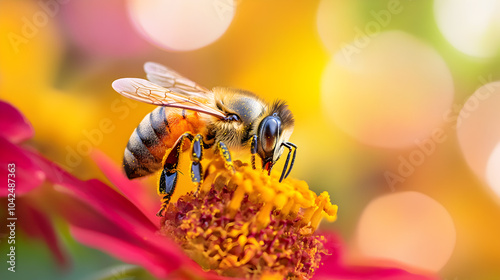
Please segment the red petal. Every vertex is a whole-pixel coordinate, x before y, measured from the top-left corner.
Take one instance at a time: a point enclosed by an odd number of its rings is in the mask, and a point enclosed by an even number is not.
[[[313,279],[327,279],[364,280],[368,279],[373,280],[432,280],[439,279],[434,276],[430,276],[413,274],[401,269],[384,267],[362,266],[353,266],[342,263],[343,244],[340,238],[332,232],[322,232],[320,234],[326,237],[327,241],[324,246],[330,251],[331,255],[324,257],[322,266],[317,269]]]
[[[137,264],[145,267],[159,277],[163,277],[183,266],[189,266],[190,270],[196,273],[203,274],[204,272],[183,253],[177,244],[162,236],[156,234],[156,231],[150,231],[139,226],[135,225],[126,226],[115,223],[113,219],[109,219],[96,210],[68,195],[62,195],[57,204],[59,211],[72,226],[72,231],[78,240],[87,245],[105,251],[114,256],[126,262]]]
[[[65,187],[71,191],[72,196],[65,195],[65,199],[57,202],[55,206],[60,208],[60,213],[65,216],[68,221],[76,227],[86,230],[90,235],[93,231],[102,241],[105,235],[108,241],[113,240],[120,240],[120,245],[104,243],[100,242],[93,244],[105,251],[114,252],[115,249],[124,244],[130,245],[129,249],[133,249],[141,253],[152,264],[159,261],[166,271],[172,271],[187,266],[191,272],[201,275],[204,274],[200,267],[191,260],[184,254],[176,243],[156,233],[158,228],[149,221],[132,203],[105,184],[97,180],[81,181],[63,170],[53,163],[38,155],[33,152],[32,156],[45,172],[49,180]],[[142,259],[143,264],[148,263]],[[92,206],[92,210],[87,207]],[[116,255],[121,254],[117,251]]]
[[[9,183],[14,184],[16,188],[12,191],[17,195],[21,195],[27,192],[43,183],[45,176],[41,169],[36,165],[30,157],[30,153],[12,143],[6,139],[0,136],[0,178],[5,179],[5,185],[0,188],[0,196],[5,197],[10,193],[7,187]],[[14,164],[15,166],[13,172],[8,170],[9,164]],[[13,181],[8,181],[9,178]]]
[[[341,258],[343,254],[343,242],[341,238],[336,234],[332,231],[318,231],[317,234],[325,237],[326,241],[324,244],[325,249],[329,252],[329,255],[323,257],[322,262],[330,266],[337,265],[341,262]]]
[[[142,214],[131,202],[110,187],[97,180],[82,181],[71,175],[55,164],[37,154],[32,153],[32,157],[46,174],[48,180],[56,184],[64,186],[69,190],[79,199],[84,201],[105,216],[114,222],[119,224],[125,228],[132,228],[136,227],[150,231],[157,231],[158,225],[151,223],[147,217]]]
[[[134,205],[141,210],[144,215],[148,217],[151,222],[155,224],[159,224],[159,219],[155,214],[160,205],[158,196],[153,197],[146,189],[151,186],[146,186],[136,181],[129,180],[110,158],[100,151],[95,151],[91,155],[95,162],[96,162],[100,169],[106,176]]]
[[[90,230],[80,228],[72,226],[70,229],[73,236],[79,241],[85,245],[105,251],[109,254],[127,263],[139,265],[145,268],[154,275],[159,278],[165,278],[169,271],[160,263],[154,260],[161,260],[163,256],[153,256],[147,257],[150,253],[145,251],[129,242],[116,237]]]
[[[357,266],[343,267],[338,266],[336,267],[327,268],[326,262],[321,268],[317,270],[316,274],[314,275],[314,279],[332,279],[355,280],[364,280],[368,279],[373,280],[436,280],[439,278],[432,276],[428,276],[413,274],[400,269],[394,268],[368,267]]]
[[[23,218],[19,218],[19,224],[20,226],[26,234],[33,238],[38,238],[44,241],[44,243],[48,246],[58,262],[62,267],[66,267],[68,264],[66,256],[62,251],[52,224],[47,216],[36,208],[32,207],[32,203],[37,203],[27,198],[21,198],[18,202],[19,207],[17,207],[18,211],[18,216]]]
[[[33,137],[34,131],[29,121],[24,117],[22,113],[13,106],[3,101],[0,101],[0,136],[4,137],[14,143],[18,143]]]

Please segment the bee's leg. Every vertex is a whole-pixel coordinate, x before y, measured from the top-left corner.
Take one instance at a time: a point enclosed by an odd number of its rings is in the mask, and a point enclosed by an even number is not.
[[[192,162],[191,167],[191,176],[192,182],[196,184],[197,186],[196,195],[199,191],[200,187],[203,180],[203,171],[202,166],[200,161],[201,161],[203,154],[203,137],[201,134],[197,134],[192,141],[192,149],[191,158]]]
[[[224,160],[225,162],[225,166],[228,170],[235,171],[234,166],[232,161],[230,152],[226,145],[222,142],[218,142],[217,145],[217,149],[219,153]]]
[[[257,154],[257,141],[258,137],[257,135],[253,135],[252,139],[250,140],[251,142],[251,161],[252,167],[255,171],[256,168],[255,157],[256,152]]]
[[[185,133],[179,137],[166,159],[164,165],[160,178],[160,181],[158,187],[158,194],[162,196],[162,205],[160,209],[157,213],[157,216],[161,217],[163,212],[167,206],[175,190],[177,182],[177,178],[178,172],[177,168],[180,154],[182,153],[182,149],[186,138],[192,141],[193,137],[190,133]]]

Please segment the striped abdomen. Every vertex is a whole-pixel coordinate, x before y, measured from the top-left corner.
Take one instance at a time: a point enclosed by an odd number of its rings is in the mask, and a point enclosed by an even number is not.
[[[167,150],[171,148],[179,137],[185,132],[199,133],[203,126],[198,114],[190,111],[163,107],[158,107],[147,115],[144,118],[139,125],[134,131],[130,138],[124,153],[123,163],[125,172],[128,178],[131,179],[152,174],[162,168],[162,161]]]

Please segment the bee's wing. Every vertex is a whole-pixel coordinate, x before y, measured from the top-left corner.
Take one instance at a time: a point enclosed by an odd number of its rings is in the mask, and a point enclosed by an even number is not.
[[[204,87],[184,77],[175,71],[167,67],[157,63],[151,62],[146,62],[144,65],[144,69],[147,75],[148,80],[156,84],[166,88],[172,91],[193,95],[201,96],[206,95],[213,95],[211,91]]]
[[[114,81],[112,85],[114,90],[126,97],[143,102],[156,105],[170,107],[179,108],[196,111],[215,116],[219,118],[225,118],[226,114],[214,107],[213,102],[208,95],[202,96],[188,94],[184,94],[172,91],[168,89],[155,84],[145,79],[133,78],[123,78]]]

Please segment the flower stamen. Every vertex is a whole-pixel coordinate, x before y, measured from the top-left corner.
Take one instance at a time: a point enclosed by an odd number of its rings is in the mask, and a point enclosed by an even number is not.
[[[281,277],[306,279],[312,277],[321,260],[321,256],[328,253],[323,245],[325,240],[323,236],[313,235],[323,216],[332,221],[336,219],[337,206],[331,204],[329,195],[325,192],[318,196],[310,190],[305,182],[292,179],[287,179],[280,183],[277,174],[267,175],[235,160],[235,173],[226,169],[222,160],[213,160],[207,169],[207,175],[197,196],[191,193],[183,196],[176,202],[168,205],[162,223],[161,233],[173,238],[181,245],[188,255],[205,269],[214,270],[224,276],[254,277],[282,275]]]

